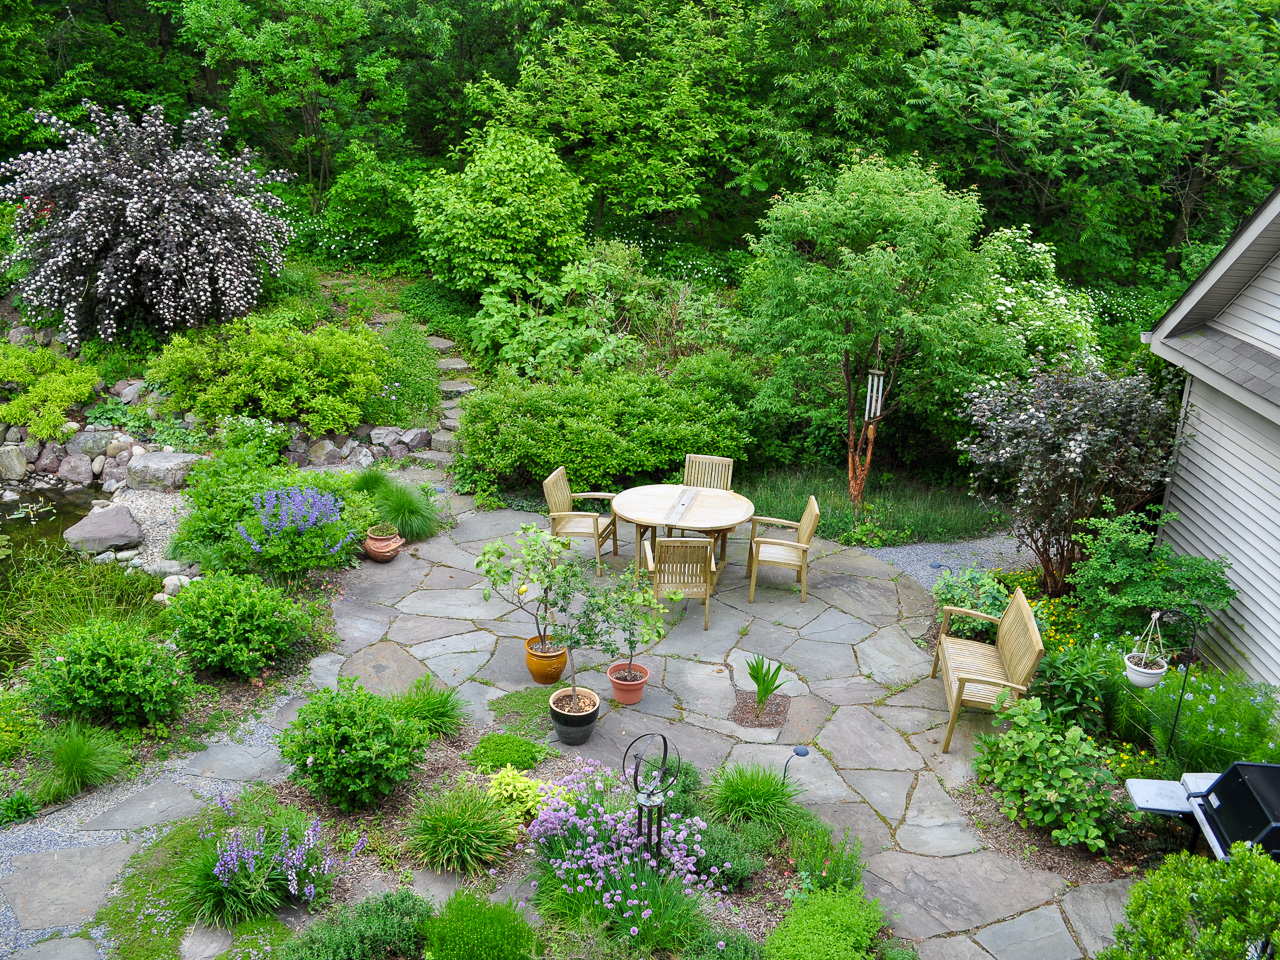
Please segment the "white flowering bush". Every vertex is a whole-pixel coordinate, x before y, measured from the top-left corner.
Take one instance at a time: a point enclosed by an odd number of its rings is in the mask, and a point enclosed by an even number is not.
[[[94,334],[111,341],[129,324],[140,322],[164,332],[248,314],[261,292],[263,269],[278,273],[292,230],[276,212],[284,204],[265,189],[286,175],[256,172],[250,152],[227,158],[218,148],[227,121],[207,110],[197,110],[184,122],[180,137],[159,106],[148,110],[136,124],[122,108],[110,113],[87,101],[88,129],[78,129],[49,114],[37,111],[34,118],[66,143],[64,147],[25,153],[0,166],[0,199],[21,205],[13,225],[16,243],[3,268],[24,264],[28,270],[16,283],[22,302],[40,319],[58,318],[68,343]]]
[[[1174,397],[1167,391],[1157,394],[1145,373],[1112,378],[1094,364],[1081,369],[1036,365],[1027,380],[991,385],[966,395],[965,414],[975,429],[972,436],[958,445],[970,464],[975,485],[988,484],[1008,506],[1017,538],[1038,558],[1047,594],[1060,597],[1072,568],[1081,557],[1080,522],[1091,517],[1124,514],[1146,500],[1156,488],[1168,481],[1176,451]]]

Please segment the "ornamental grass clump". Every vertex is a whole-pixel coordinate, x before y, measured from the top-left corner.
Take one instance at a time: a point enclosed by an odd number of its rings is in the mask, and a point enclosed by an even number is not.
[[[128,759],[127,750],[111,732],[73,720],[64,725],[46,732],[39,740],[36,748],[35,797],[41,805],[61,802],[77,795],[86,789],[103,785],[113,780],[122,772]]]
[[[474,784],[461,783],[454,787],[427,793],[420,797],[406,829],[408,849],[420,862],[438,871],[445,870],[475,875],[501,859],[517,840],[519,823],[503,803]]]
[[[391,478],[386,472],[375,467],[370,467],[354,475],[350,480],[351,489],[371,495],[379,521],[392,526],[408,541],[426,540],[435,535],[441,527],[441,510],[429,491],[429,487],[406,484]]]
[[[786,781],[781,772],[759,764],[731,764],[721,767],[714,776],[707,790],[707,809],[712,817],[734,826],[749,822],[759,823],[776,830],[796,821],[803,815],[803,810],[793,799],[802,792],[800,787]]]
[[[720,868],[713,865],[703,872],[697,866],[705,852],[699,840],[706,825],[701,819],[673,816],[664,821],[658,851],[647,851],[637,825],[633,792],[616,773],[594,760],[577,759],[569,775],[548,785],[551,795],[527,830],[540,855],[536,897],[539,911],[544,917],[597,924],[638,952],[679,951],[700,935],[707,925],[702,912],[703,901],[727,889],[719,880]]]
[[[348,529],[343,522],[343,501],[338,495],[309,487],[292,486],[266,490],[253,496],[254,515],[236,526],[236,532],[254,556],[256,563],[266,569],[281,573],[297,572],[309,569],[341,565],[347,561],[358,535],[357,531]]]
[[[466,701],[455,688],[434,688],[427,678],[419,678],[409,689],[392,695],[389,699],[392,711],[402,719],[415,723],[426,733],[432,736],[452,736],[459,732],[465,723],[468,714]]]

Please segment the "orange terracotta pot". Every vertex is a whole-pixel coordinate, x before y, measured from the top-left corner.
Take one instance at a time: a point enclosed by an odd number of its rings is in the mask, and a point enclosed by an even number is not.
[[[393,560],[398,554],[399,550],[406,541],[397,534],[386,536],[378,536],[368,533],[364,542],[364,549],[367,556],[374,561],[384,563]]]
[[[539,643],[541,638],[534,636],[526,640],[526,666],[535,682],[541,685],[553,685],[559,681],[567,665],[567,651],[563,648],[558,648],[556,652],[546,653],[532,649],[533,644]]]
[[[618,672],[624,672],[628,669],[626,663],[614,664],[608,668],[608,674],[613,690],[614,699],[625,705],[633,705],[641,701],[649,676],[649,672],[647,668],[640,664],[632,662],[632,666],[634,670],[643,674],[641,679],[633,681],[619,680],[614,674]]]

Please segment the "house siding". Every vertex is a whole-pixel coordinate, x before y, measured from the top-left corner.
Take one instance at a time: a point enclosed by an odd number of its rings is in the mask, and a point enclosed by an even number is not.
[[[1280,537],[1275,536],[1280,527],[1280,427],[1199,379],[1191,379],[1183,431],[1184,442],[1165,505],[1179,516],[1164,528],[1164,538],[1179,551],[1204,557],[1225,556],[1233,563],[1228,575],[1239,596],[1217,620],[1206,645],[1211,658],[1225,668],[1241,669],[1255,678],[1280,684]],[[1280,300],[1275,313],[1280,316]]]
[[[1280,315],[1280,261],[1272,260],[1252,281],[1213,321],[1215,325],[1246,341],[1280,354],[1280,323],[1276,322]]]

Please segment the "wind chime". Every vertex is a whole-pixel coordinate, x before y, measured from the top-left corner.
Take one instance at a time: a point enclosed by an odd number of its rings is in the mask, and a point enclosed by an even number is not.
[[[853,422],[849,423],[849,480],[851,500],[858,505],[861,501],[863,488],[867,479],[876,433],[877,424],[883,413],[883,406],[885,386],[885,371],[881,369],[882,357],[881,340],[878,333],[874,342],[875,366],[868,371],[863,423],[855,443],[853,436]],[[852,422],[852,410],[849,417]]]
[[[648,855],[655,861],[661,859],[662,835],[666,793],[677,782],[681,764],[679,751],[664,735],[651,733],[635,738],[624,753],[623,771],[630,769],[632,783],[636,791],[637,819],[637,832]],[[653,770],[646,773],[646,762],[649,751],[655,746],[655,739],[660,745],[662,755],[649,763]]]

